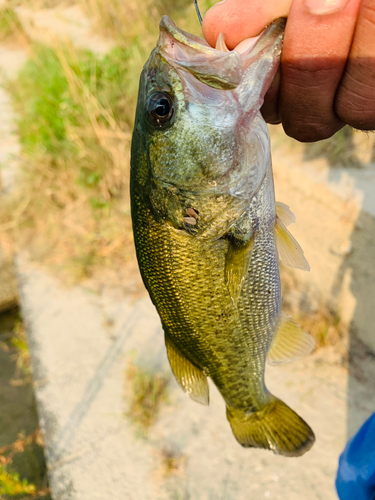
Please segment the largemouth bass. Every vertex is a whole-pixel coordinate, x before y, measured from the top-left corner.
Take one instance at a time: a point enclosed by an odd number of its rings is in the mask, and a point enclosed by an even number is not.
[[[160,37],[141,74],[131,156],[131,188],[133,228],[138,261],[144,283],[160,316],[165,334],[166,349],[172,370],[182,389],[194,400],[204,404],[209,402],[208,376],[212,379],[225,400],[228,419],[235,437],[242,446],[265,448],[286,456],[300,456],[312,446],[315,437],[309,426],[291,409],[267,390],[264,380],[266,356],[273,363],[285,362],[309,353],[313,347],[313,340],[290,318],[281,313],[281,292],[278,261],[303,269],[309,268],[302,251],[286,227],[294,218],[287,206],[275,202],[268,130],[260,111],[264,96],[276,72],[280,59],[285,21],[280,19],[271,25],[252,43],[242,44],[241,50],[228,51],[221,36],[217,48],[212,48],[202,39],[179,30],[166,15],[160,22]]]

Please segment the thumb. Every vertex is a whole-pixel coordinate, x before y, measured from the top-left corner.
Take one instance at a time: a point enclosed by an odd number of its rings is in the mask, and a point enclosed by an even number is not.
[[[218,35],[223,31],[226,43],[229,49],[235,48],[238,43],[247,38],[258,35],[264,28],[274,20],[280,17],[286,17],[291,6],[292,0],[279,0],[276,2],[273,0],[224,0],[215,5],[205,13],[202,27],[204,36],[210,45],[215,46]]]

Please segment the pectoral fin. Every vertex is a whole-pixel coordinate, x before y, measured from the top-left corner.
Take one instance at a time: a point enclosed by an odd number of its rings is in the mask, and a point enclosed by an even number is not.
[[[165,335],[165,341],[168,357],[172,371],[177,381],[186,394],[187,394],[195,401],[204,405],[209,405],[209,388],[207,380],[207,377],[202,370],[190,362],[174,345],[169,339],[167,335]]]
[[[308,355],[314,349],[315,343],[314,339],[297,324],[294,319],[283,313],[282,314],[280,325],[278,330],[271,344],[267,357],[267,362],[272,365],[291,362],[301,357]]]
[[[307,271],[309,271],[310,267],[305,257],[302,249],[298,243],[285,226],[280,217],[276,214],[275,233],[275,239],[279,256],[279,260],[284,264],[288,266]]]
[[[281,202],[276,202],[276,213],[277,215],[281,220],[285,226],[289,226],[290,224],[294,223],[296,219],[295,216],[291,210],[290,210],[289,206]]]
[[[231,242],[226,255],[225,270],[225,281],[234,304],[237,304],[241,291],[244,279],[245,279],[249,269],[254,241],[254,237],[252,237],[248,243],[240,245]]]

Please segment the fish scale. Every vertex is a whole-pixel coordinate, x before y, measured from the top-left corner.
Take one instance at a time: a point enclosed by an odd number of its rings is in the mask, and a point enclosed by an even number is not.
[[[159,42],[142,71],[132,144],[131,165],[131,203],[134,237],[138,261],[144,283],[159,314],[165,334],[166,348],[173,373],[184,391],[194,400],[204,404],[209,402],[207,377],[211,378],[225,400],[228,419],[235,437],[242,446],[265,448],[286,456],[300,456],[312,446],[315,437],[309,426],[291,409],[267,390],[264,380],[266,356],[275,363],[284,362],[310,352],[312,348],[311,338],[293,321],[281,314],[281,293],[278,259],[283,258],[296,267],[307,268],[307,263],[298,244],[284,226],[294,219],[287,206],[279,206],[280,218],[276,211],[268,131],[259,111],[263,97],[276,71],[280,55],[285,21],[279,20],[266,29],[248,53],[222,52],[207,46],[206,42],[178,29],[168,17],[161,20]]]

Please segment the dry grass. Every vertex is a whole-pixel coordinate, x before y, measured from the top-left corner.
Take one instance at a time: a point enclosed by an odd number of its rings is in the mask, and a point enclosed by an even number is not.
[[[347,328],[341,321],[340,317],[336,312],[325,305],[322,305],[319,309],[313,312],[304,313],[302,310],[296,318],[296,319],[303,329],[311,334],[315,340],[317,349],[326,346],[335,345],[343,339],[347,332]]]
[[[159,415],[162,406],[168,402],[168,389],[170,376],[163,373],[155,373],[136,366],[130,360],[126,372],[126,392],[128,408],[126,415],[133,423],[137,429],[137,433],[142,437],[147,436],[148,431]]]
[[[28,38],[24,31],[19,19],[16,13],[10,8],[4,7],[6,8],[0,8],[0,43],[23,44],[28,42]]]
[[[305,331],[312,335],[315,341],[317,349],[327,346],[332,346],[340,343],[342,348],[348,337],[348,326],[341,319],[339,311],[335,305],[324,300],[318,295],[312,291],[309,287],[301,286],[294,271],[283,266],[281,268],[281,278],[283,297],[283,310],[297,321]]]
[[[102,60],[97,60],[92,54],[76,52],[71,46],[62,47],[56,44],[53,48],[35,47],[30,61],[21,73],[17,83],[9,86],[15,106],[20,116],[18,126],[23,147],[22,174],[14,191],[2,204],[1,217],[1,242],[5,248],[17,247],[30,248],[35,259],[70,270],[74,280],[91,276],[95,267],[106,265],[117,266],[133,258],[129,202],[129,148],[131,133],[128,103],[119,84],[124,77],[122,64],[127,64],[125,51],[114,52]],[[108,73],[114,80],[108,81]]]
[[[157,472],[165,479],[172,476],[184,476],[186,467],[187,457],[180,451],[176,449],[164,447],[158,454],[160,464],[160,468]]]

